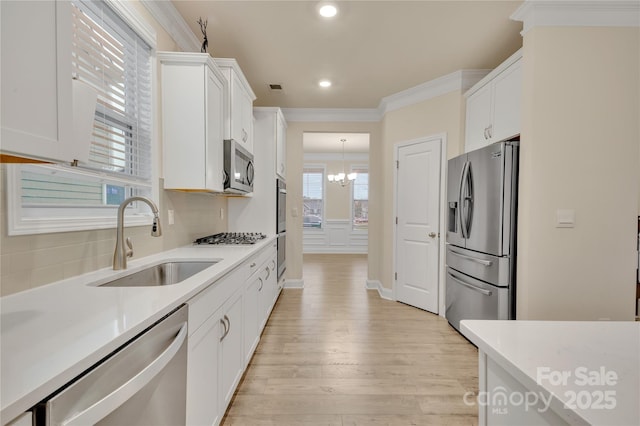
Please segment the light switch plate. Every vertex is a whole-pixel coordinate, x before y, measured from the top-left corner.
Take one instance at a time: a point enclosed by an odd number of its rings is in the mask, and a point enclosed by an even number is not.
[[[575,227],[575,210],[571,209],[558,209],[556,212],[556,228],[571,228]]]
[[[168,225],[173,225],[175,222],[175,217],[174,210],[168,210],[167,214],[168,220]]]

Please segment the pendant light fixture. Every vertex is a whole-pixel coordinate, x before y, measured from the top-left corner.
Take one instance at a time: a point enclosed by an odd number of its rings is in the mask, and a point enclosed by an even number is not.
[[[327,177],[330,183],[339,183],[343,187],[347,185],[357,178],[357,173],[354,172],[346,174],[345,171],[345,157],[344,148],[346,140],[343,138],[339,140],[342,142],[342,155],[343,165],[342,172],[335,174],[329,174]]]

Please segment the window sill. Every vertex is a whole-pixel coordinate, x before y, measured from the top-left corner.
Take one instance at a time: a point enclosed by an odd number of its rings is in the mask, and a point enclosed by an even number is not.
[[[22,219],[16,220],[10,216],[8,226],[8,236],[43,234],[82,231],[116,228],[117,224],[117,217],[109,218],[74,218]],[[151,225],[154,216],[150,215],[136,215],[126,216],[124,222],[127,227]]]

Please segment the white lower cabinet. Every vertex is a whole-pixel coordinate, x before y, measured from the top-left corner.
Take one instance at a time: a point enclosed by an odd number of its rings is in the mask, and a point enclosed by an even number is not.
[[[219,367],[221,387],[222,407],[225,411],[232,398],[235,390],[243,374],[245,365],[243,357],[243,323],[242,306],[243,292],[241,288],[225,305],[222,314],[222,320],[226,323],[226,327],[220,340],[221,345]]]
[[[279,293],[280,289],[277,282],[276,251],[273,243],[188,301],[189,307],[189,327],[187,393],[187,422],[188,426],[217,425],[221,421],[248,364],[258,344],[262,331]]]
[[[259,326],[260,333],[263,331],[269,318],[270,314],[279,294],[279,290],[277,280],[277,256],[275,251],[264,267],[266,273],[263,290],[260,295],[259,316],[261,319]]]
[[[9,426],[32,426],[33,422],[33,415],[31,411],[24,413],[6,425]]]
[[[215,313],[199,328],[189,337],[188,352],[187,397],[187,425],[211,425],[218,424],[221,417],[218,390],[218,379],[220,339],[223,328],[219,313]]]
[[[259,324],[259,310],[261,294],[264,289],[264,280],[260,270],[255,272],[248,281],[245,293],[244,305],[245,309],[244,316],[244,354],[245,364],[247,366],[258,344],[260,335]]]
[[[251,268],[252,273],[246,283],[245,297],[244,302],[244,325],[245,363],[248,364],[259,342],[261,334],[267,321],[274,302],[275,302],[274,293],[277,273],[275,271],[277,254],[273,246],[265,250],[251,261],[251,265],[256,265]]]

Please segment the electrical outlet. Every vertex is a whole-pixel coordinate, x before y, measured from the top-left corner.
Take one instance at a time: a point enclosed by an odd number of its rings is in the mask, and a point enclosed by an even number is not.
[[[174,210],[168,210],[167,214],[168,218],[168,225],[173,225],[175,222],[175,217]]]

